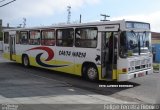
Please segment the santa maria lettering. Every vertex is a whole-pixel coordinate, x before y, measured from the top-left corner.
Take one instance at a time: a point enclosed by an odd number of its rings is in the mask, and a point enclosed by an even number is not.
[[[65,51],[61,50],[60,52],[59,50],[59,55],[67,56],[71,56],[71,51]]]
[[[61,50],[59,52],[60,57],[61,56],[69,56],[81,58],[85,58],[86,56],[86,52],[74,52]]]

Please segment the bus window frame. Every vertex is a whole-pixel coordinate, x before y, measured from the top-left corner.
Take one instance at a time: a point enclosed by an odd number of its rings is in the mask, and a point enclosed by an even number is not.
[[[61,47],[73,47],[74,45],[75,31],[75,29],[73,28],[58,28],[60,29],[56,29],[56,46]],[[69,38],[65,39],[61,38],[62,39],[58,39],[59,35],[58,37],[58,31],[60,30],[72,30],[73,32],[73,36],[72,37],[74,38],[71,39],[67,39]],[[71,46],[69,45],[59,45],[58,41],[61,40],[63,44],[63,40],[72,40],[72,45]],[[63,38],[63,35],[62,36]]]
[[[76,28],[75,30],[75,47],[80,48],[97,48],[98,44],[98,28],[96,27],[80,27],[80,28]],[[76,40],[77,42],[76,34],[77,30],[80,29],[80,30],[83,29],[91,29],[89,28],[93,29],[92,28],[96,29],[97,33],[96,31],[96,38],[94,39],[80,39],[83,40],[92,40],[90,41],[94,40],[92,41],[96,40],[96,46],[95,47],[87,46],[89,47],[79,46],[76,45],[77,44]]]
[[[29,37],[28,44],[31,45],[41,45],[41,30],[30,30],[29,33]],[[31,32],[39,32],[40,35],[38,39],[31,39]],[[30,40],[34,40],[38,41],[38,44],[29,43],[32,41]]]
[[[16,44],[20,44],[20,31],[16,31]],[[17,39],[18,39],[18,40],[17,41]]]
[[[23,45],[29,45],[29,32],[27,31],[20,31],[20,44]],[[26,32],[27,34],[27,43],[22,43],[21,38],[21,33],[23,33]]]
[[[56,44],[56,30],[54,29],[47,29],[45,30],[41,30],[41,45],[46,46],[55,46]],[[54,39],[52,38],[48,39],[44,39],[43,38],[43,32],[54,32]],[[44,40],[45,43],[45,41],[46,40],[53,40],[54,44],[53,42],[53,45],[46,45],[48,44],[44,43],[42,43],[42,40]]]

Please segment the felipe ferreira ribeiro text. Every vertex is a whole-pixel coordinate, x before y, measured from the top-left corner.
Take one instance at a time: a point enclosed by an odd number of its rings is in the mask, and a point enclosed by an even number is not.
[[[160,105],[148,104],[105,104],[104,106],[104,110],[159,110],[160,109]]]

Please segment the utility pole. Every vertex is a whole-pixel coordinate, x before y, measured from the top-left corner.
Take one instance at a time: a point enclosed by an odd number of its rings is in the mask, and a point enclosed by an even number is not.
[[[26,18],[23,18],[23,28],[27,27],[26,26]]]
[[[110,16],[105,14],[101,14],[99,15],[104,17],[104,19],[100,21],[110,21],[105,18],[110,17]]]
[[[79,21],[81,24],[82,15],[80,13],[80,21]]]
[[[71,6],[67,6],[68,15],[67,18],[67,24],[70,24],[71,14]]]

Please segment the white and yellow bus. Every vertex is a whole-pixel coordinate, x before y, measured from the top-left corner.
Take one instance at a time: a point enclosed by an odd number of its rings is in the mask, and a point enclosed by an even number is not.
[[[150,74],[153,71],[152,66],[151,40],[150,24],[148,23],[120,20],[118,21],[111,21],[88,23],[74,24],[58,25],[45,27],[23,28],[9,29],[3,31],[4,35],[3,53],[3,57],[16,62],[22,64],[27,67],[30,66],[34,66],[48,69],[67,73],[85,77],[91,80],[107,80],[126,81],[133,78],[140,77]]]

